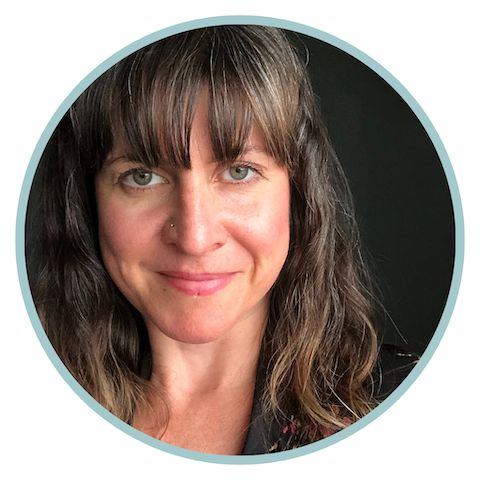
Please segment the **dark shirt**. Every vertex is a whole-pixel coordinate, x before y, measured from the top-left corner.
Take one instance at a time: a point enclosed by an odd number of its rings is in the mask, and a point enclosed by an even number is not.
[[[264,386],[265,380],[263,372],[259,371],[256,384],[250,426],[242,453],[246,455],[272,453],[293,449],[309,443],[296,423],[294,417],[283,420],[266,421],[262,414],[260,400]],[[412,354],[390,345],[383,345],[380,351],[374,374],[373,392],[375,400],[380,402],[386,399],[403,381],[411,371],[419,359],[417,355]],[[319,440],[336,432],[324,428],[319,428]]]

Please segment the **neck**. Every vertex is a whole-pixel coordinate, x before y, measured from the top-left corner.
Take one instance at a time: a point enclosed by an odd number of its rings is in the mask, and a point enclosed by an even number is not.
[[[267,313],[265,309],[239,322],[221,337],[206,343],[198,344],[186,344],[170,338],[165,335],[150,322],[147,322],[152,353],[153,364],[151,381],[153,386],[159,387],[166,394],[166,398],[176,402],[194,397],[198,398],[228,391],[233,393],[238,389],[254,386],[259,353],[266,323]]]
[[[222,337],[204,344],[186,344],[167,337],[149,322],[146,321],[152,350],[153,365],[151,383],[153,395],[147,403],[137,409],[134,421],[135,428],[169,443],[188,449],[213,453],[241,453],[247,432],[252,405],[258,359],[266,322],[266,309],[262,316],[253,317],[241,321]],[[193,432],[200,432],[197,437]]]

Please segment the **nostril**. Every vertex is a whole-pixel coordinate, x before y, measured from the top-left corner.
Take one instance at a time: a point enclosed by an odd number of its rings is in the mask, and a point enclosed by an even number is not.
[[[200,256],[212,251],[216,250],[226,243],[227,235],[221,219],[212,212],[198,211],[196,215],[188,214],[177,215],[177,218],[166,222],[163,230],[164,242],[175,247],[184,254],[196,256]]]

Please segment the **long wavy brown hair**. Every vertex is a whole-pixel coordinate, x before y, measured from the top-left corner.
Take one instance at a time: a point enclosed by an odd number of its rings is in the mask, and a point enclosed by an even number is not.
[[[377,335],[372,319],[371,291],[359,248],[359,239],[348,185],[323,125],[304,63],[282,30],[258,26],[223,26],[194,30],[158,41],[128,56],[104,73],[77,99],[58,126],[43,155],[34,184],[40,201],[30,202],[28,213],[29,222],[35,224],[35,241],[28,253],[29,279],[39,316],[54,349],[76,379],[100,404],[124,421],[131,421],[138,402],[146,401],[151,369],[151,353],[147,332],[140,313],[122,296],[105,269],[100,252],[93,181],[117,137],[127,143],[132,159],[150,168],[169,162],[180,168],[190,168],[189,139],[198,95],[208,94],[208,123],[217,162],[230,162],[241,153],[253,125],[259,128],[273,157],[289,170],[291,191],[290,244],[288,256],[279,277],[270,292],[270,312],[259,359],[267,377],[261,405],[266,416],[295,416],[298,424],[338,428],[365,415],[374,405],[369,381],[377,354]]]

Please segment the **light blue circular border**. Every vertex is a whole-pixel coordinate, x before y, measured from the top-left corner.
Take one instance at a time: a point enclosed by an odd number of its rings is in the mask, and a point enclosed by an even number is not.
[[[225,464],[253,464],[273,462],[300,456],[323,449],[353,434],[377,418],[395,403],[413,383],[423,370],[435,351],[444,334],[453,311],[460,285],[464,256],[464,222],[460,196],[454,172],[446,151],[435,129],[423,110],[402,84],[380,65],[371,58],[351,45],[323,31],[297,23],[268,17],[252,16],[219,16],[187,22],[167,28],[146,36],[117,52],[97,67],[78,84],[59,107],[41,135],[28,166],[22,186],[17,213],[16,234],[16,252],[18,273],[24,301],[34,329],[45,351],[58,371],[74,391],[94,410],[119,429],[147,444],[169,453],[196,460]],[[441,319],[433,337],[418,364],[404,382],[379,406],[369,414],[346,429],[318,442],[297,449],[279,453],[249,456],[224,456],[194,452],[167,444],[144,434],[124,423],[98,404],[76,381],[58,357],[41,326],[32,298],[27,277],[25,258],[25,225],[27,204],[31,186],[39,161],[49,139],[58,123],[78,96],[99,76],[124,57],[153,42],[172,35],[196,28],[224,24],[249,24],[273,26],[298,32],[318,39],[341,49],[359,60],[376,72],[402,97],[419,119],[429,136],[441,160],[447,179],[452,199],[455,222],[455,259],[451,287]]]

